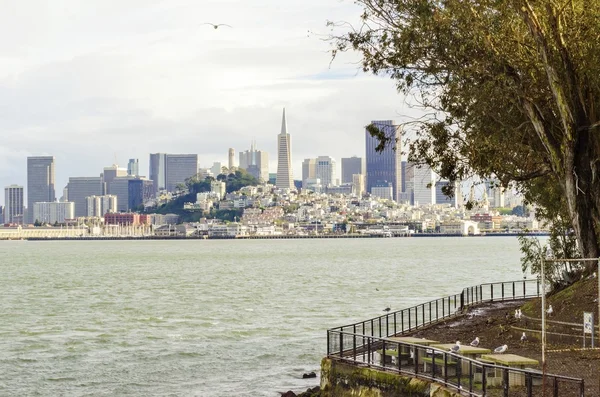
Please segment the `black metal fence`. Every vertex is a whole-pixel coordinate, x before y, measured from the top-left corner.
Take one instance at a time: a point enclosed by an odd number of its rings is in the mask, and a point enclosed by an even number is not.
[[[544,380],[541,371],[515,368],[487,363],[442,350],[421,345],[394,341],[382,338],[331,330],[329,335],[330,349],[336,352],[329,356],[355,365],[366,366],[377,369],[430,380],[470,396],[504,396],[515,395],[532,397],[541,395],[554,397],[575,396],[584,397],[584,380],[551,374],[546,374]]]
[[[474,396],[508,396],[509,390],[523,389],[518,395],[536,396],[542,383],[546,383],[553,396],[566,395],[583,396],[583,380],[555,375],[545,375],[546,382],[542,382],[542,372],[531,369],[520,369],[489,364],[435,349],[384,339],[393,336],[401,336],[458,315],[467,307],[489,302],[517,300],[539,297],[541,291],[538,279],[495,283],[488,283],[466,288],[459,293],[356,323],[329,329],[327,336],[327,347],[328,357],[342,360],[346,362],[363,365],[432,380]]]

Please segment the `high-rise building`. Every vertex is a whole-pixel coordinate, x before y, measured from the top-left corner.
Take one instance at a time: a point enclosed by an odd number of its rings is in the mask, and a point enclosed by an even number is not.
[[[294,189],[294,183],[292,173],[291,144],[291,137],[287,130],[287,126],[285,112],[285,107],[283,111],[281,131],[277,140],[278,160],[276,182],[276,187],[279,189]]]
[[[349,183],[353,183],[353,175],[358,174],[364,174],[365,172],[364,160],[360,157],[355,156],[348,158],[342,158],[341,163],[341,169],[342,177],[341,184]]]
[[[353,190],[356,195],[360,197],[361,196],[365,193],[365,175],[363,174],[354,174],[353,177]]]
[[[185,184],[187,179],[196,175],[198,171],[198,154],[166,154],[166,160],[165,165],[166,175],[165,182],[167,191],[174,192],[179,184]]]
[[[426,163],[412,166],[413,178],[412,180],[413,184],[413,205],[418,206],[436,204],[435,176],[431,168]]]
[[[5,196],[4,219],[4,223],[15,223],[22,224],[23,220],[24,206],[24,197],[23,199],[24,191],[23,186],[13,185],[5,187]]]
[[[153,181],[153,191],[155,197],[159,191],[166,189],[166,153],[156,153],[154,154],[150,154],[149,179]]]
[[[328,156],[318,156],[315,161],[315,177],[321,181],[321,185],[325,188],[336,185],[336,163],[334,159]]]
[[[214,162],[211,168],[211,171],[213,175],[215,178],[220,174],[222,173],[222,163],[220,162]],[[152,179],[151,177],[150,179]]]
[[[87,216],[87,202],[86,198],[94,195],[99,196],[103,194],[104,188],[102,177],[70,177],[68,185],[68,197],[69,201],[74,203],[75,207],[75,217],[83,217]]]
[[[134,178],[130,176],[124,176],[122,177],[114,178],[110,183],[108,187],[111,195],[116,196],[117,200],[117,205],[116,212],[127,212],[129,209],[128,205],[129,201],[129,182]]]
[[[39,202],[52,202],[56,201],[55,190],[55,177],[54,156],[36,156],[27,158],[27,205],[28,211],[27,222],[32,224],[35,220],[33,214],[34,203]]]
[[[49,224],[60,223],[65,223],[66,220],[74,219],[74,202],[36,202],[33,207],[33,216],[36,221]]]
[[[127,170],[127,175],[132,176],[139,176],[139,160],[137,159],[129,159]]]
[[[87,202],[87,217],[103,217],[107,213],[117,212],[117,197],[114,195],[104,195],[102,196],[91,196],[86,198]]]
[[[128,175],[128,171],[123,168],[119,168],[117,164],[112,164],[114,165],[108,167],[104,167],[103,172],[101,175],[102,178],[103,190],[102,194],[111,194],[110,190],[110,186],[112,182],[115,178],[124,177]]]
[[[366,183],[367,191],[372,193],[371,188],[379,183],[388,182],[392,183],[393,189],[393,200],[398,200],[401,192],[401,126],[397,125],[391,120],[386,120],[382,121],[372,121],[372,124],[385,134],[391,140],[392,144],[388,144],[381,152],[377,152],[376,148],[379,144],[379,140],[371,135],[368,130],[365,131],[366,141]]]
[[[252,142],[250,150],[239,153],[239,168],[245,170],[261,182],[267,182],[269,178],[268,161],[268,153],[260,150],[256,150],[256,143]]]
[[[233,148],[229,148],[228,151],[228,168],[230,172],[235,168],[235,149]]]
[[[454,194],[451,198],[444,193],[443,188],[451,185],[451,181],[446,180],[435,181],[435,204],[449,204],[453,207],[457,209],[460,205],[462,197],[460,190],[460,183],[456,182],[454,185]]]
[[[153,181],[143,178],[138,178],[133,179],[129,180],[128,189],[128,210],[134,211],[138,210],[139,207],[144,205],[153,195]]]
[[[316,159],[304,159],[302,166],[302,188],[305,189],[308,187],[308,181],[316,179]]]
[[[375,184],[372,188],[371,192],[373,196],[389,200],[393,200],[393,187],[392,183],[385,181],[380,181]]]

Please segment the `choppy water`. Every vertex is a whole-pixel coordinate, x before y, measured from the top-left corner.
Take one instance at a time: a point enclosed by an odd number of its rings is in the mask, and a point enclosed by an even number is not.
[[[278,396],[278,391],[300,391],[318,384],[318,379],[301,379],[302,373],[319,370],[320,359],[326,354],[326,328],[378,316],[386,305],[398,309],[452,293],[481,282],[521,279],[517,238],[505,237],[469,238],[319,239],[295,240],[212,241],[120,241],[48,242],[0,241],[0,396]]]

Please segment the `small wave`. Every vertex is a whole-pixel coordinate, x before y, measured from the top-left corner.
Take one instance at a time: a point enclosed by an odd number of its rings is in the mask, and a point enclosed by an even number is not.
[[[76,381],[76,378],[68,377],[58,377],[54,378],[47,378],[46,380],[54,382],[74,381]]]

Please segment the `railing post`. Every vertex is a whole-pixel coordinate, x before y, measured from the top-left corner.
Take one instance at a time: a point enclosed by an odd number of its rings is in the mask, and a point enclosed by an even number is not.
[[[382,342],[382,366],[385,367],[386,367],[386,344],[384,339]]]
[[[341,331],[339,335],[340,349],[340,358],[343,358],[343,334]]]
[[[444,384],[447,384],[448,374],[448,364],[447,359],[448,353],[444,353],[444,365],[443,372]],[[434,353],[432,362],[435,362],[435,355]]]
[[[527,397],[532,397],[532,385],[533,381],[532,374],[528,372],[528,373],[525,374],[526,378],[526,385],[527,393]]]
[[[330,332],[328,329],[327,334],[327,356],[329,357],[331,355],[330,342]]]
[[[404,310],[402,310],[401,313],[401,322],[402,334],[404,334]]]
[[[398,334],[397,333],[397,312],[394,312],[394,335]]]
[[[494,299],[493,291],[495,289],[493,288],[493,284],[490,284],[490,289],[491,289],[490,293],[491,299],[490,297],[491,301],[492,303]]]
[[[501,286],[501,295],[502,301],[504,301],[505,295],[504,288],[504,284],[502,281]]]
[[[504,370],[503,368],[503,396],[505,397],[509,397],[509,375],[508,368],[507,366]]]
[[[514,300],[516,297],[515,287],[515,283],[513,280],[512,285],[512,299]]]
[[[584,384],[584,380],[582,379],[580,383],[580,397],[584,397],[584,391],[585,389]]]
[[[554,376],[553,395],[554,397],[558,397],[559,395],[559,386],[558,379],[555,377]]]
[[[460,300],[460,310],[462,311],[464,308],[464,288],[462,292],[461,291]]]
[[[474,377],[473,368],[473,362],[469,360],[469,392],[472,392],[473,390],[473,381]]]
[[[436,321],[439,319],[438,309],[438,305],[439,299],[436,299],[435,307],[436,313],[436,317],[435,315]]]
[[[486,369],[486,365],[484,364],[482,364],[482,396],[484,397],[486,396],[487,382]]]
[[[524,281],[522,282],[523,286],[523,297],[526,297],[526,281]]]
[[[367,338],[367,362],[368,366],[371,366],[372,359],[371,344],[371,338]]]
[[[358,361],[356,359],[357,354],[356,353],[357,344],[356,339],[356,332],[354,332],[353,339],[353,353],[354,361]],[[356,328],[355,325],[354,328]]]
[[[433,323],[432,322],[432,305],[430,300],[429,302],[429,324]]]
[[[397,355],[398,367],[398,372],[401,373],[401,351],[404,350],[401,344],[399,342],[397,345],[397,351],[398,357]]]
[[[418,372],[419,352],[420,351],[418,347],[416,346],[412,347],[414,348],[414,370],[415,376]]]
[[[408,329],[409,331],[412,330],[411,317],[411,310],[409,307],[408,312]]]
[[[421,305],[422,309],[422,326],[426,325],[425,324],[425,314],[424,307],[425,309],[425,304],[423,304]]]

